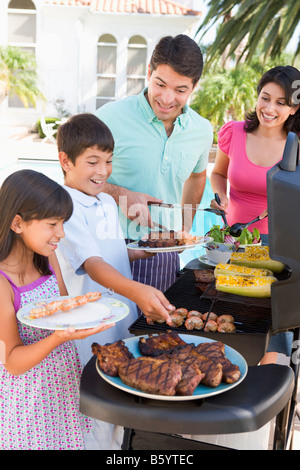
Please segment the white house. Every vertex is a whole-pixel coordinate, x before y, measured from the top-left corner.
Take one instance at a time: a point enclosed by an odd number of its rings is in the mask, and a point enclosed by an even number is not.
[[[47,104],[39,104],[37,108],[24,108],[18,99],[11,97],[5,100],[0,107],[0,124],[31,125],[43,114],[57,116],[57,105],[61,105],[71,114],[82,112],[93,112],[105,102],[122,98],[130,94],[137,93],[145,86],[147,65],[154,46],[162,36],[182,33],[191,35],[201,16],[201,12],[197,5],[200,0],[179,0],[175,3],[169,0],[0,0],[0,45],[15,45],[35,52],[40,80],[40,87],[47,99]]]

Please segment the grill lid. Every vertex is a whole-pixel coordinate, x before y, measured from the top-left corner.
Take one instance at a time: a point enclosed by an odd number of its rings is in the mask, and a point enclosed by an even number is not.
[[[292,131],[288,135],[282,160],[267,172],[267,183],[269,246],[271,258],[285,263],[290,269],[290,277],[273,284],[271,288],[272,321],[273,331],[275,332],[298,328],[300,324],[299,294],[300,290],[300,220],[299,216],[300,200],[300,177],[299,156],[299,138]]]

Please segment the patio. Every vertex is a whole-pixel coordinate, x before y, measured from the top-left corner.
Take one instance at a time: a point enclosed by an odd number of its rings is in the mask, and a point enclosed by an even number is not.
[[[24,127],[12,127],[0,126],[0,184],[12,172],[22,168],[30,168],[44,172],[49,176],[61,183],[63,182],[63,177],[58,162],[56,145],[48,141],[42,144],[42,139],[38,138],[38,134],[31,133],[29,128]],[[297,416],[294,429],[294,435],[293,450],[300,450],[300,422]],[[277,364],[288,364],[289,358],[279,354]],[[214,164],[211,160],[208,169],[208,176]],[[270,445],[272,445],[272,433],[271,431]],[[300,396],[298,392],[298,400]]]

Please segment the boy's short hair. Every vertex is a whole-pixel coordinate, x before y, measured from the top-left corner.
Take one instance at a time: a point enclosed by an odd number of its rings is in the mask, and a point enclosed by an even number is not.
[[[64,151],[74,165],[77,158],[79,156],[88,148],[96,146],[101,150],[105,152],[113,152],[114,148],[114,140],[111,132],[105,123],[93,114],[89,113],[83,113],[72,116],[66,123],[59,126],[57,134],[57,142],[58,152]]]
[[[203,68],[203,58],[201,50],[197,43],[187,35],[180,34],[174,37],[167,36],[160,39],[153,52],[150,61],[150,68],[151,74],[160,65],[169,65],[174,71],[180,75],[188,77],[192,79],[193,86],[195,86],[201,77]]]

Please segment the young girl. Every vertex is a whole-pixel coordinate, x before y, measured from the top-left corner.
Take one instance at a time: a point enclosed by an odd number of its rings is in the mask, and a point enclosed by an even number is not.
[[[72,340],[81,339],[107,328],[101,327],[85,330],[50,331],[26,326],[16,319],[16,313],[19,308],[37,299],[45,299],[67,294],[55,255],[57,244],[64,235],[63,222],[71,217],[73,207],[71,198],[62,187],[44,175],[30,170],[21,170],[9,176],[4,182],[0,191],[0,286],[1,298],[0,321],[0,450],[67,450],[83,449],[83,434],[89,430],[89,420],[79,413],[79,386],[81,367],[75,346]]]

